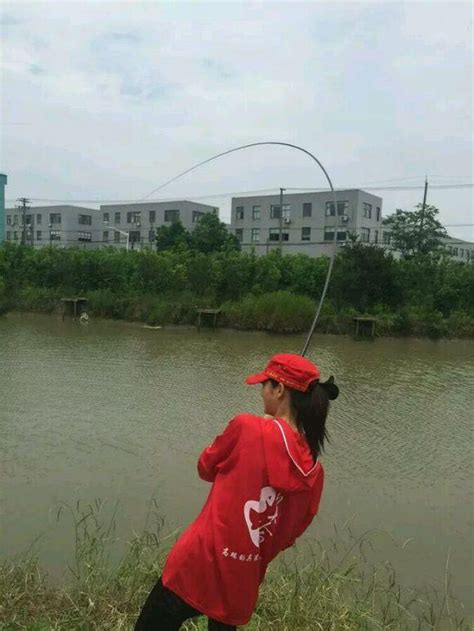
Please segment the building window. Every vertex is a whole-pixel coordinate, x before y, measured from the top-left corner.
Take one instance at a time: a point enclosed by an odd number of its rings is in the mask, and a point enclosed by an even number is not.
[[[155,223],[156,219],[156,211],[154,210],[150,210],[149,213],[149,223],[151,224]]]
[[[280,217],[280,205],[271,205],[270,217],[274,219],[279,219]],[[290,219],[291,208],[291,204],[283,204],[282,207],[282,217],[285,221],[285,219]]]
[[[243,241],[243,229],[236,229],[235,231],[235,235],[238,241],[241,242]]]
[[[279,228],[270,228],[269,231],[269,241],[275,241],[279,242],[280,240],[280,232]],[[286,230],[282,230],[282,241],[289,241],[289,232]]]
[[[244,207],[242,206],[237,206],[235,210],[235,214],[236,220],[243,220],[244,218]]]
[[[140,211],[130,211],[128,212],[127,213],[127,223],[132,224],[136,224],[140,223],[141,219],[141,215]]]
[[[108,243],[109,239],[109,231],[103,231],[103,242]]]
[[[337,231],[337,241],[345,241],[347,238],[347,231],[343,230],[345,231]]]
[[[337,212],[338,216],[347,215],[348,211],[349,201],[337,201]],[[325,216],[335,216],[335,209],[334,202],[328,201],[326,204]]]
[[[91,225],[92,223],[92,219],[90,215],[79,214],[78,219],[78,223],[82,225]]]
[[[56,230],[51,230],[50,233],[50,240],[61,240],[61,232]]]
[[[302,227],[301,234],[301,240],[304,241],[310,241],[311,237],[311,227]]]
[[[7,240],[11,240],[11,232],[9,231],[6,232]]]
[[[18,215],[14,215],[13,224],[14,225],[18,225]]]
[[[119,232],[115,231],[114,234],[114,242],[116,243],[120,243],[120,239],[121,235]]]
[[[370,219],[372,215],[372,205],[364,202],[363,205],[363,216],[364,218],[368,218]]]
[[[164,217],[165,222],[175,222],[179,221],[180,217],[180,211],[177,209],[173,209],[171,210],[165,210]]]
[[[457,246],[456,248],[453,247],[452,251],[452,255],[454,256],[458,256],[458,250]]]
[[[92,239],[92,233],[90,232],[86,232],[82,231],[78,233],[78,241],[83,242],[90,242]]]
[[[108,224],[109,220],[109,212],[104,212],[103,215],[103,220],[104,224],[106,221]]]
[[[460,257],[463,258],[464,258],[464,249],[462,248],[460,248]]]
[[[42,224],[42,214],[37,214],[36,217],[36,223],[38,224]]]
[[[379,230],[374,230],[374,243],[376,243],[377,245],[379,238]]]
[[[151,242],[155,241],[156,235],[156,233],[154,229],[150,229],[149,232],[148,239],[149,237],[149,242]]]
[[[382,240],[383,244],[388,245],[390,244],[391,238],[391,233],[387,231],[383,231],[382,238]]]
[[[260,220],[261,214],[261,206],[259,205],[254,205],[252,209],[252,217],[254,221],[259,220]]]
[[[14,236],[14,240],[18,240],[18,232],[16,231],[14,231],[13,236]]]
[[[115,224],[120,224],[121,222],[121,213],[119,212],[115,212],[115,219],[114,217]]]
[[[335,235],[335,227],[326,226],[324,230],[324,241],[334,241]]]
[[[50,213],[50,223],[53,224],[61,224],[61,214],[59,213]]]
[[[6,221],[7,225],[12,225],[11,219],[11,215],[7,215],[6,217]]]
[[[252,228],[251,233],[251,241],[254,243],[258,243],[260,240],[260,229],[258,228]]]
[[[361,228],[361,241],[364,243],[369,243],[370,241],[370,229],[368,228]]]
[[[194,210],[192,213],[192,221],[193,223],[197,223],[201,218],[204,214],[203,212]]]
[[[129,242],[133,244],[141,241],[141,235],[140,231],[130,231],[129,234]]]
[[[311,217],[312,215],[312,203],[303,203],[303,217]]]
[[[36,239],[37,241],[41,241],[42,239],[42,231],[38,230],[36,232]]]
[[[381,211],[380,207],[376,207],[376,218],[377,222],[379,222],[381,217]]]

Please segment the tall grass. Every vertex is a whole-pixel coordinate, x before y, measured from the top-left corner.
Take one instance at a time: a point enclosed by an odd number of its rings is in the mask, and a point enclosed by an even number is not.
[[[92,318],[108,318],[141,322],[153,325],[191,325],[196,323],[198,307],[222,307],[220,325],[237,329],[266,331],[278,333],[298,333],[309,329],[316,309],[316,302],[309,297],[282,290],[263,294],[249,294],[237,300],[228,301],[221,305],[216,299],[197,295],[190,291],[152,293],[148,294],[118,291],[106,288],[83,292],[88,301],[87,311]],[[375,317],[377,321],[376,336],[412,336],[433,338],[450,337],[474,338],[474,315],[466,311],[454,311],[445,318],[441,312],[423,307],[403,307],[394,312],[381,305],[362,313],[350,307],[338,310],[327,300],[323,307],[317,330],[324,333],[343,334],[352,334],[354,330],[353,317],[362,315]],[[14,296],[7,295],[0,284],[0,315],[10,310],[50,313],[62,311],[61,300],[64,293],[57,289],[29,287],[20,288]]]
[[[246,629],[284,631],[324,630],[345,631],[381,629],[447,629],[468,630],[469,623],[458,618],[455,611],[458,604],[451,594],[448,571],[444,594],[433,591],[423,593],[403,588],[398,582],[393,568],[388,564],[373,566],[367,560],[364,549],[372,543],[368,534],[360,538],[338,536],[329,546],[314,545],[302,554],[294,550],[270,567],[261,589],[257,609]],[[110,551],[117,543],[114,516],[102,524],[102,503],[98,501],[88,506],[65,506],[59,511],[72,519],[76,545],[73,562],[69,569],[71,580],[61,585],[49,579],[32,556],[0,565],[0,628],[11,631],[25,629],[31,631],[62,630],[130,630],[150,589],[160,574],[166,554],[175,533],[167,538],[162,536],[162,522],[152,510],[156,522],[126,543],[124,551],[118,560],[111,562]],[[206,620],[200,618],[188,622],[184,629],[207,629]]]

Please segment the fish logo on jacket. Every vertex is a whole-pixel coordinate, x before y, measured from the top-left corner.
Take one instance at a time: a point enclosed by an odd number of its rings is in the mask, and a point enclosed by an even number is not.
[[[251,540],[257,548],[264,540],[266,535],[272,536],[272,527],[276,522],[278,515],[278,505],[284,497],[280,494],[277,494],[276,490],[270,486],[266,486],[261,489],[259,500],[248,500],[244,506],[244,516]]]

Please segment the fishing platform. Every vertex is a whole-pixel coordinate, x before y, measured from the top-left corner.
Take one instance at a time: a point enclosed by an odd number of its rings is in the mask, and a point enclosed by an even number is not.
[[[79,314],[79,317],[86,313],[87,302],[87,298],[81,297],[74,297],[70,298],[61,298],[62,308],[62,320],[64,320],[67,311],[73,317],[73,321],[75,321]]]
[[[376,318],[368,317],[353,317],[352,319],[355,324],[355,337],[369,337],[374,338],[375,334],[376,322],[377,322]]]
[[[212,320],[212,324],[213,328],[216,328],[218,316],[222,309],[218,308],[216,309],[197,309],[198,316],[197,327],[198,331],[200,331],[202,322],[202,316],[204,315],[206,320],[211,320],[208,316],[212,316]]]

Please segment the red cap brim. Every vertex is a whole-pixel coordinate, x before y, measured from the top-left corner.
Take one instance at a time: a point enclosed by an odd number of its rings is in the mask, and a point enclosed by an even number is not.
[[[253,385],[257,384],[262,383],[268,380],[269,378],[265,372],[261,372],[251,375],[250,375],[245,379],[245,383],[249,385]]]

